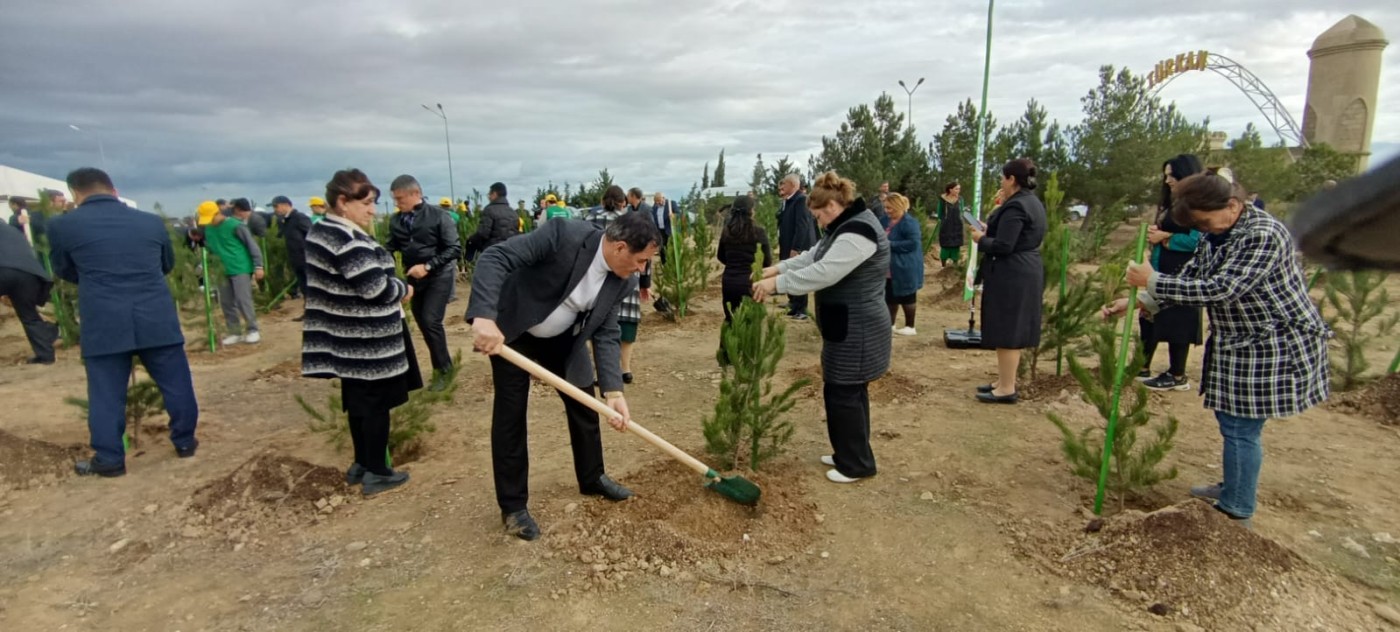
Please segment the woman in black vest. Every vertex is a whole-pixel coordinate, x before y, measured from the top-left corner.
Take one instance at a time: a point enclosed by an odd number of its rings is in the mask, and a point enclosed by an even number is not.
[[[1187,391],[1191,387],[1186,377],[1186,364],[1191,346],[1201,344],[1201,311],[1198,307],[1179,305],[1165,308],[1154,315],[1139,318],[1144,352],[1144,365],[1138,377],[1148,389],[1161,391]],[[1149,230],[1149,241],[1151,245],[1151,263],[1154,270],[1166,275],[1176,275],[1186,263],[1192,259],[1201,235],[1199,231],[1178,225],[1171,216],[1173,196],[1179,182],[1203,171],[1201,161],[1193,154],[1181,154],[1164,163],[1161,202],[1155,223]],[[1154,377],[1151,371],[1152,361],[1159,342],[1167,342],[1170,362],[1169,370]]]
[[[981,314],[983,347],[997,349],[998,381],[992,384],[978,387],[977,399],[984,403],[1015,404],[1018,400],[1016,378],[1022,349],[1038,346],[1040,339],[1044,285],[1044,270],[1039,249],[1047,230],[1046,209],[1032,192],[1036,187],[1036,167],[1031,160],[1022,158],[1008,162],[1003,168],[999,197],[1005,201],[990,215],[985,233],[974,227],[971,231],[973,240],[985,254],[981,271],[984,289]]]
[[[367,231],[372,227],[379,191],[360,170],[338,171],[327,185],[326,197],[331,207],[324,220],[314,224],[306,239],[307,278],[306,307],[303,329],[302,374],[310,378],[340,378],[342,405],[346,413],[356,459],[346,473],[347,484],[363,484],[362,493],[367,497],[402,485],[410,479],[406,472],[394,472],[386,461],[392,409],[407,402],[409,392],[424,386],[401,307],[412,299],[414,288],[395,276],[394,258]]]
[[[743,298],[751,293],[754,261],[761,257],[762,267],[766,268],[772,265],[772,253],[768,236],[765,229],[757,225],[753,219],[753,199],[742,194],[735,199],[728,212],[728,217],[719,239],[717,258],[724,266],[722,276],[722,292],[725,321],[731,323],[733,312],[740,307]],[[721,365],[728,365],[722,342],[718,357]]]
[[[868,384],[888,371],[892,344],[884,298],[885,281],[890,265],[890,245],[881,224],[855,195],[855,184],[832,171],[821,175],[814,184],[808,202],[809,211],[826,233],[816,247],[764,270],[764,279],[753,286],[753,297],[760,302],[773,293],[799,294],[816,293],[818,327],[823,339],[821,358],[827,427],[834,454],[821,457],[821,462],[832,467],[826,478],[835,483],[850,483],[876,474],[876,465],[869,441],[870,427]]]

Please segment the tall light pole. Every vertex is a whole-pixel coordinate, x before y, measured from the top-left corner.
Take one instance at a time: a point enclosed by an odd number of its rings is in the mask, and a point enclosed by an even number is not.
[[[908,98],[907,115],[907,124],[912,127],[912,96],[922,84],[926,80],[921,77],[912,89],[907,87],[903,80],[898,80],[898,85],[905,90]]]
[[[91,132],[96,139],[99,147],[99,151],[102,164],[103,170],[107,170],[107,164],[105,158],[105,150],[100,135],[95,132]],[[73,130],[80,133],[87,133],[88,131],[83,129],[76,125],[70,124],[68,127]]]
[[[449,171],[449,178],[450,194],[455,206],[457,199],[455,196],[455,186],[452,163],[452,156],[450,144],[450,133],[448,127],[448,120],[443,109],[442,105],[438,103],[435,110],[424,104],[422,107],[429,112],[443,119]]]

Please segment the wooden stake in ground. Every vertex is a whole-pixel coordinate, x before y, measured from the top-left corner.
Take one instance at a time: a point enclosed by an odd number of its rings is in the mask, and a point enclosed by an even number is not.
[[[1132,343],[1133,323],[1137,305],[1137,288],[1130,288],[1127,310],[1123,319],[1123,325],[1115,368],[1111,407],[1107,425],[1102,457],[1093,510],[1096,515],[1101,515],[1103,502],[1109,471],[1115,432],[1118,420],[1124,377],[1124,369],[1128,360],[1128,351]],[[1144,224],[1139,227],[1135,250],[1140,258],[1133,263],[1141,263],[1146,260],[1145,250],[1148,225]]]

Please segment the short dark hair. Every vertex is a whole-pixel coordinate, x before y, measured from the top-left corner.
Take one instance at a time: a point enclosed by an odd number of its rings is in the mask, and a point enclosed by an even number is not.
[[[1036,178],[1037,169],[1033,161],[1028,158],[1018,158],[1010,161],[1003,166],[1002,173],[1003,177],[1011,177],[1022,190],[1034,190],[1037,186]]]
[[[609,241],[626,243],[630,252],[640,252],[652,246],[661,246],[661,235],[653,220],[644,213],[625,213],[615,220],[608,223],[604,234]],[[620,193],[622,188],[614,186],[609,191],[610,193],[614,187]]]
[[[66,182],[72,192],[83,194],[87,194],[100,191],[110,193],[115,191],[115,186],[108,174],[98,168],[86,167],[74,170],[67,175]]]
[[[1171,213],[1172,220],[1182,226],[1190,226],[1190,211],[1214,212],[1225,209],[1231,199],[1241,201],[1241,188],[1230,180],[1211,172],[1202,172],[1188,177],[1178,183],[1175,193]]]
[[[397,177],[391,182],[391,191],[422,190],[421,184],[412,176],[404,174]]]
[[[602,203],[605,210],[616,210],[622,208],[626,203],[626,196],[622,188],[617,185],[611,185],[605,192],[603,196]]]
[[[222,206],[228,204],[228,200],[221,198],[216,200],[216,205]]]
[[[253,210],[250,201],[245,198],[237,198],[231,201],[231,205],[235,212],[243,212],[245,211],[250,212]]]
[[[505,198],[508,194],[506,185],[500,182],[496,182],[490,185],[489,190],[490,193],[494,193],[499,198]]]
[[[360,169],[350,169],[337,171],[326,185],[325,198],[330,208],[338,208],[341,198],[358,201],[372,197],[377,204],[380,192]]]
[[[639,187],[634,187],[627,190],[627,195],[639,199],[643,199],[644,195],[643,191]]]
[[[14,205],[18,209],[27,209],[27,203],[24,198],[13,196],[9,196],[8,201],[9,203]]]

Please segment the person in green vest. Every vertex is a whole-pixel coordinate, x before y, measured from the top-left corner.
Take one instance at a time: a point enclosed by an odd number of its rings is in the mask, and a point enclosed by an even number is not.
[[[327,205],[324,199],[314,196],[309,199],[309,207],[311,211],[311,220],[313,224],[318,223],[324,218],[327,211]]]
[[[207,202],[200,209],[200,224],[205,225],[204,236],[209,252],[217,257],[224,269],[225,279],[219,289],[219,299],[230,333],[222,342],[226,346],[241,343],[254,344],[260,342],[260,334],[253,302],[253,282],[262,280],[264,274],[262,253],[247,226],[239,219],[223,212],[205,213]]]
[[[546,198],[548,206],[545,213],[546,221],[554,219],[573,219],[574,216],[571,210],[566,206],[564,201],[559,199],[553,194],[549,194]]]

